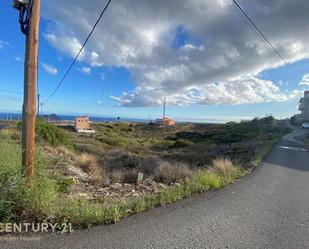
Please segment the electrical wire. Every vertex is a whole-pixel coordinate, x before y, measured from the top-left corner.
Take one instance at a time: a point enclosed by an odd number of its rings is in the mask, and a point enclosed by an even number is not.
[[[297,78],[301,80],[301,78],[298,74],[288,63],[275,47],[272,44],[268,39],[263,33],[261,30],[247,14],[236,1],[237,0],[232,0],[232,1],[236,7],[240,10],[243,15],[249,22],[254,28],[256,31],[263,39],[268,45],[271,49],[275,50],[274,51],[280,58],[289,69]]]
[[[91,31],[84,42],[82,46],[78,52],[74,59],[67,70],[64,75],[61,79],[57,86],[54,90],[44,102],[45,105],[51,98],[52,98],[63,82],[69,73],[79,56],[87,43],[89,39],[93,33],[96,27],[100,21],[105,12],[109,6],[112,0],[109,0],[108,2],[102,11],[99,17],[93,27]]]

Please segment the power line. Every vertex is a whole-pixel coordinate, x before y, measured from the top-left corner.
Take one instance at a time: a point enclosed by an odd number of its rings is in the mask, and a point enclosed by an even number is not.
[[[254,28],[257,32],[266,42],[269,45],[285,64],[296,77],[301,80],[301,78],[298,74],[288,63],[279,52],[272,44],[263,33],[260,29],[246,13],[236,1],[237,0],[232,0],[234,4],[241,12],[244,16]]]
[[[69,73],[79,56],[87,43],[89,39],[93,33],[96,27],[100,21],[105,12],[110,4],[112,0],[109,0],[108,2],[102,11],[99,17],[93,27],[91,31],[84,42],[82,46],[75,57],[71,64],[67,70],[64,75],[55,89],[49,96],[45,101],[44,104],[45,104],[49,101],[59,88]]]

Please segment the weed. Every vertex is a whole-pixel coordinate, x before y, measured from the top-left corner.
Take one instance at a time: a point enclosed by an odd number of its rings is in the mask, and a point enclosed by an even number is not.
[[[80,155],[77,163],[80,168],[91,176],[92,180],[92,182],[96,185],[105,185],[109,183],[109,180],[107,175],[105,169],[98,166],[97,159],[92,155],[84,153],[85,154]]]
[[[191,176],[192,173],[188,166],[182,163],[174,162],[175,163],[170,163],[165,161],[160,164],[156,169],[154,174],[154,178],[156,181],[168,184],[175,182],[180,182]]]

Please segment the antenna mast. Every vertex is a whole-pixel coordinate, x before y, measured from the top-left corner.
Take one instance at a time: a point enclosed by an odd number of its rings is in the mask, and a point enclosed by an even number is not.
[[[164,128],[165,124],[165,118],[166,104],[166,97],[164,97],[163,104],[163,112],[162,125]]]

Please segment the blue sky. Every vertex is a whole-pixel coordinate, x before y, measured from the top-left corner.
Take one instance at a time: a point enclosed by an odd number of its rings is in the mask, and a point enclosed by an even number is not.
[[[238,32],[220,34],[228,27],[216,23],[206,29],[194,20],[185,22],[177,16],[164,19],[154,19],[144,30],[141,37],[133,36],[131,41],[119,34],[115,35],[114,28],[127,29],[136,22],[127,12],[128,23],[115,23],[111,14],[106,17],[86,49],[85,55],[75,65],[65,81],[51,100],[43,106],[43,112],[65,114],[87,114],[112,117],[145,118],[153,119],[162,115],[161,101],[165,95],[169,101],[167,115],[180,120],[213,121],[225,121],[264,116],[269,113],[281,118],[288,117],[296,113],[298,98],[307,85],[299,85],[300,81],[289,71],[269,48],[265,48],[262,41],[247,26],[243,26],[243,20],[231,6],[219,5],[223,8],[217,14],[229,18],[233,15],[234,24],[241,26],[246,35],[245,39],[251,39],[254,46],[263,48],[259,55],[264,58],[256,58],[249,50],[231,39]],[[59,0],[57,8],[52,8],[50,0],[44,0],[42,4],[42,16],[40,26],[39,71],[39,89],[43,102],[56,86],[72,60],[70,46],[74,40],[80,45],[90,28],[79,28],[78,23],[86,22],[93,23],[101,4],[99,0],[93,3],[93,9],[85,10],[81,7],[82,1],[76,1],[76,6],[71,8]],[[0,111],[9,111],[20,112],[22,103],[23,79],[23,64],[25,36],[20,32],[17,11],[12,8],[10,1],[0,1],[0,20],[3,25],[0,30]],[[309,54],[306,47],[302,50],[296,48],[294,53],[281,50],[301,78],[309,72]],[[223,55],[222,69],[209,66],[210,61],[214,60],[219,66],[219,54],[224,48],[228,49]],[[74,7],[80,13],[80,19],[72,20],[68,14],[63,14],[64,10],[74,13]],[[125,1],[121,1],[111,6],[111,13],[118,7],[128,11]],[[280,49],[282,37],[279,33],[272,38]],[[145,13],[149,7],[145,2],[141,5],[142,11],[136,13]],[[114,48],[121,51],[127,48],[125,55],[112,53]],[[195,69],[200,67],[209,70],[208,74]],[[189,91],[198,92],[197,96],[190,95]],[[259,20],[260,12],[252,13]],[[296,33],[295,40],[302,41]],[[88,15],[93,10],[93,18]],[[144,26],[140,26],[138,31],[143,30]],[[224,89],[220,93],[215,89]],[[109,27],[111,22],[116,27]],[[94,60],[93,53],[98,54]],[[253,58],[249,63],[247,58]],[[266,6],[271,10],[272,6]],[[236,50],[231,54],[227,53]]]

